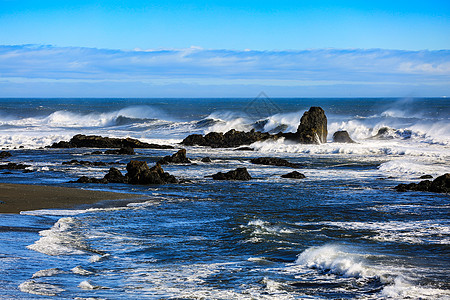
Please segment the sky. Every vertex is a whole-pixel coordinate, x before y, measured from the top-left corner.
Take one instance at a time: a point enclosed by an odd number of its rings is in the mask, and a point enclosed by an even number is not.
[[[450,1],[319,1],[264,1],[192,1],[54,1],[0,0],[0,97],[252,97],[263,91],[272,97],[355,97],[450,96]]]

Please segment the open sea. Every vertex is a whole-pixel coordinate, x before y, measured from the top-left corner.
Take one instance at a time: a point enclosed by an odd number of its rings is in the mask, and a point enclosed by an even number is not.
[[[450,299],[450,195],[421,192],[398,193],[392,188],[401,183],[418,182],[421,175],[437,176],[450,172],[450,100],[444,98],[372,99],[256,99],[0,99],[0,147],[9,150],[13,156],[2,161],[29,164],[31,172],[0,170],[0,182],[46,185],[132,193],[148,198],[119,206],[117,202],[107,202],[95,207],[81,207],[71,210],[51,210],[25,211],[20,214],[0,214],[0,299]],[[93,149],[47,149],[54,141],[69,140],[74,134],[92,134],[111,137],[132,137],[143,141],[185,148],[193,165],[163,165],[164,170],[191,183],[143,186],[122,184],[91,184],[67,183],[84,175],[101,178],[110,168],[66,165],[61,163],[72,159],[111,162],[124,173],[129,160],[146,160],[150,167],[161,158],[178,150],[135,149],[136,155],[92,155]],[[250,145],[255,151],[199,147],[183,147],[178,143],[191,133],[225,132],[230,129],[295,132],[302,114],[312,106],[322,106],[328,118],[328,143],[319,145],[304,145],[282,140],[259,142]],[[285,179],[279,176],[294,170],[284,167],[253,165],[249,159],[263,156],[280,157],[303,166],[298,170],[307,176],[303,180]],[[246,167],[253,178],[249,181],[215,181],[205,176],[238,168]],[[345,129],[357,143],[345,144],[331,142],[333,133]],[[373,138],[382,127],[389,128],[382,137]],[[207,155],[213,163],[200,162]]]

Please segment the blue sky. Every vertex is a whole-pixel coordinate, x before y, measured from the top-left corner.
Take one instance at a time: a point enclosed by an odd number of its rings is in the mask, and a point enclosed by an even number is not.
[[[390,96],[449,96],[450,89],[450,1],[233,1],[28,1],[0,0],[0,68],[0,97],[59,97],[63,96],[122,97],[203,97],[251,97],[264,90],[271,96],[325,97]]]

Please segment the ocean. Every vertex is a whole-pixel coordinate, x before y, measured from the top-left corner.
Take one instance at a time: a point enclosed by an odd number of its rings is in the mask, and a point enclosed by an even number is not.
[[[0,214],[0,299],[450,299],[450,195],[412,191],[400,193],[392,189],[400,183],[419,182],[422,175],[438,176],[450,172],[450,102],[447,98],[331,99],[268,99],[263,96],[255,99],[0,99],[0,147],[13,154],[5,161],[30,165],[29,172],[0,170],[1,182],[46,185],[131,193],[146,196],[145,200],[119,205],[115,202],[69,210],[24,211],[19,214]],[[164,156],[174,154],[178,149],[135,149],[136,155],[92,155],[93,149],[50,149],[45,147],[62,140],[67,141],[76,134],[137,138],[142,141],[185,148],[192,164],[162,166],[166,172],[191,182],[161,185],[95,184],[68,183],[82,176],[103,178],[110,166],[82,166],[61,164],[72,159],[116,163],[116,167],[124,173],[129,160],[144,160],[151,166]],[[254,129],[269,132],[295,132],[302,114],[312,106],[322,106],[328,118],[328,142],[320,145],[304,145],[285,140],[257,142],[251,145],[253,152],[195,146],[185,147],[178,144],[189,134]],[[282,158],[301,165],[299,171],[307,177],[300,180],[280,178],[292,168],[251,164],[250,159],[265,156]],[[206,176],[239,168],[246,167],[253,179],[248,181],[216,181]],[[333,143],[332,134],[345,129],[356,144]],[[211,157],[212,163],[201,162],[203,157]],[[384,127],[383,135],[376,135]]]

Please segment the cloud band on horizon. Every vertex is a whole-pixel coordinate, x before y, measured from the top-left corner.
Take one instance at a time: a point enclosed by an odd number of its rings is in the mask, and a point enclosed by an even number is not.
[[[199,48],[156,50],[120,50],[74,47],[63,47],[28,45],[0,46],[0,97],[240,97],[251,97],[263,89],[273,97],[347,97],[426,96],[448,96],[450,89],[450,50],[430,51],[417,51],[374,49],[316,49],[296,51],[207,50]]]

